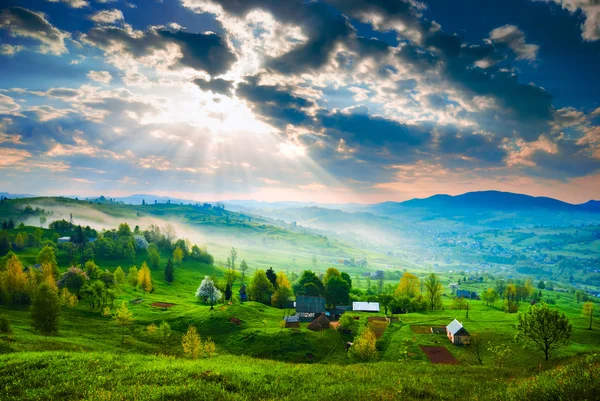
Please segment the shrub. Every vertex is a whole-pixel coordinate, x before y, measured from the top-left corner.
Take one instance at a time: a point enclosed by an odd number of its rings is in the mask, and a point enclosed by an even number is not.
[[[347,313],[345,313],[340,317],[339,322],[339,328],[344,332],[350,332],[354,330],[356,326],[356,321],[353,316]]]
[[[348,352],[350,358],[358,360],[365,362],[370,361],[376,358],[377,354],[376,343],[376,337],[372,330],[366,326],[364,326],[359,333],[355,338],[353,344],[350,348]]]
[[[10,322],[8,318],[5,314],[1,314],[3,315],[0,315],[0,333],[5,334],[10,334],[12,333],[12,329],[10,325]]]

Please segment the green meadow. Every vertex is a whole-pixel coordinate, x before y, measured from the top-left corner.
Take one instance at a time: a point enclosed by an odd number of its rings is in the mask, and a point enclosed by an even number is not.
[[[187,258],[175,269],[175,282],[166,282],[162,268],[151,269],[154,291],[145,292],[126,283],[114,286],[115,296],[110,315],[105,317],[98,309],[91,310],[83,300],[74,308],[63,308],[58,334],[45,337],[32,329],[29,307],[3,303],[0,312],[8,317],[13,333],[0,335],[0,399],[5,400],[130,400],[311,400],[320,399],[386,400],[395,399],[449,400],[460,398],[504,400],[594,400],[600,391],[600,320],[588,331],[588,321],[573,294],[542,290],[543,298],[554,298],[554,307],[567,314],[573,327],[570,345],[560,349],[549,362],[545,362],[542,354],[515,342],[517,315],[503,312],[500,300],[493,307],[475,299],[468,302],[468,311],[454,309],[447,285],[455,279],[447,274],[440,275],[445,291],[440,310],[395,314],[376,343],[377,355],[372,362],[360,363],[349,358],[344,345],[355,336],[332,328],[318,332],[308,330],[305,322],[297,328],[286,328],[281,325],[284,314],[293,312],[254,302],[219,302],[212,308],[195,297],[196,290],[206,275],[221,279],[226,270],[220,263],[232,246],[229,242],[213,247],[209,239],[209,251],[217,256],[213,266]],[[247,240],[237,251],[250,265],[247,276],[272,265],[274,271],[295,272],[311,268],[322,271],[331,266],[327,247],[319,236],[246,221],[243,230],[256,231],[255,241],[274,241],[273,246],[255,247]],[[455,318],[472,334],[478,334],[482,343],[482,365],[474,363],[470,347],[453,345],[444,334],[425,333],[430,326],[445,326]],[[216,355],[193,360],[187,357],[182,349],[182,337],[190,326],[196,327],[202,339],[211,339],[216,345]],[[132,264],[138,267],[148,258],[146,251],[138,250],[134,260],[95,258],[100,268],[113,271],[120,265],[126,273]],[[456,358],[456,365],[431,364],[420,346],[443,346]],[[128,216],[123,205],[95,205],[103,214],[125,219],[141,213],[135,206]],[[115,323],[114,310],[124,302],[132,313],[135,322],[124,330]],[[173,333],[164,345],[146,329],[152,324],[158,325],[163,321],[169,324]],[[504,345],[511,351],[503,366],[496,366],[489,348]],[[34,264],[40,248],[28,247],[16,252],[24,266]],[[381,313],[351,312],[359,326],[370,325],[368,318],[386,316]],[[483,292],[494,283],[485,279],[481,282],[464,284],[461,288]],[[61,273],[69,267],[69,256],[62,250],[56,254]],[[336,252],[362,252],[333,241]],[[7,231],[12,234],[33,232],[36,227],[27,226]],[[353,277],[362,270],[337,265]],[[151,306],[156,302],[176,304],[168,309]],[[51,239],[56,232],[44,228],[43,239]],[[519,313],[527,311],[529,302],[521,302]],[[396,286],[398,281],[386,280],[384,286]],[[171,254],[161,251],[162,264]],[[354,286],[366,288],[365,278]],[[241,283],[237,280],[232,291],[236,294]],[[312,261],[312,254],[318,255],[316,266]],[[293,246],[304,241],[296,253]],[[422,277],[424,269],[412,271]],[[138,304],[129,301],[142,298]]]

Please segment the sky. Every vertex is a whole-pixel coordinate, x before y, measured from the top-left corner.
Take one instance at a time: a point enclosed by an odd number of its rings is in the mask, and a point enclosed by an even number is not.
[[[482,190],[497,190],[553,197],[576,204],[600,197],[600,4],[595,0],[427,0],[3,0],[0,12],[0,191],[46,195],[115,196],[144,193],[204,201],[238,199],[332,203],[372,203]]]

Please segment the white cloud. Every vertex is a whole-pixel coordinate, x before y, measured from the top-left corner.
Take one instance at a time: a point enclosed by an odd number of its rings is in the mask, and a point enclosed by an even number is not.
[[[574,13],[579,9],[585,17],[585,20],[581,27],[582,33],[582,38],[587,41],[595,41],[600,39],[600,3],[596,0],[532,0],[535,1],[539,1],[548,3],[553,2],[572,13]]]
[[[0,54],[4,55],[8,55],[11,56],[25,49],[25,47],[21,46],[15,46],[7,44],[4,44],[0,46]]]
[[[120,9],[114,9],[112,10],[103,10],[96,13],[90,16],[89,19],[97,23],[106,24],[113,24],[118,21],[124,21],[124,16]]]
[[[493,42],[506,44],[510,49],[514,51],[517,56],[517,59],[523,59],[532,61],[536,59],[539,46],[532,44],[527,44],[525,40],[525,34],[514,25],[504,25],[504,26],[496,28],[490,32],[490,38]]]
[[[68,52],[64,40],[70,37],[70,33],[61,31],[50,24],[46,19],[44,14],[19,7],[11,7],[0,11],[0,29],[5,29],[14,37],[23,37],[36,40],[42,43],[38,48],[39,52],[45,54],[61,55]]]
[[[55,3],[61,2],[66,4],[67,5],[72,8],[80,8],[89,6],[89,2],[85,0],[47,0],[47,1]]]
[[[111,74],[107,71],[90,71],[87,75],[91,80],[107,85],[109,84],[112,78]]]

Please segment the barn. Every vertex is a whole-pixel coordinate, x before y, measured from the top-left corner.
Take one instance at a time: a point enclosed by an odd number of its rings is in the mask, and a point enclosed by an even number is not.
[[[297,296],[295,308],[296,308],[296,314],[300,319],[300,321],[311,321],[317,317],[322,313],[325,312],[325,298],[323,297]]]
[[[446,326],[446,332],[448,337],[453,344],[458,345],[468,345],[470,340],[470,335],[466,329],[465,329],[461,323],[454,319],[450,324]]]

